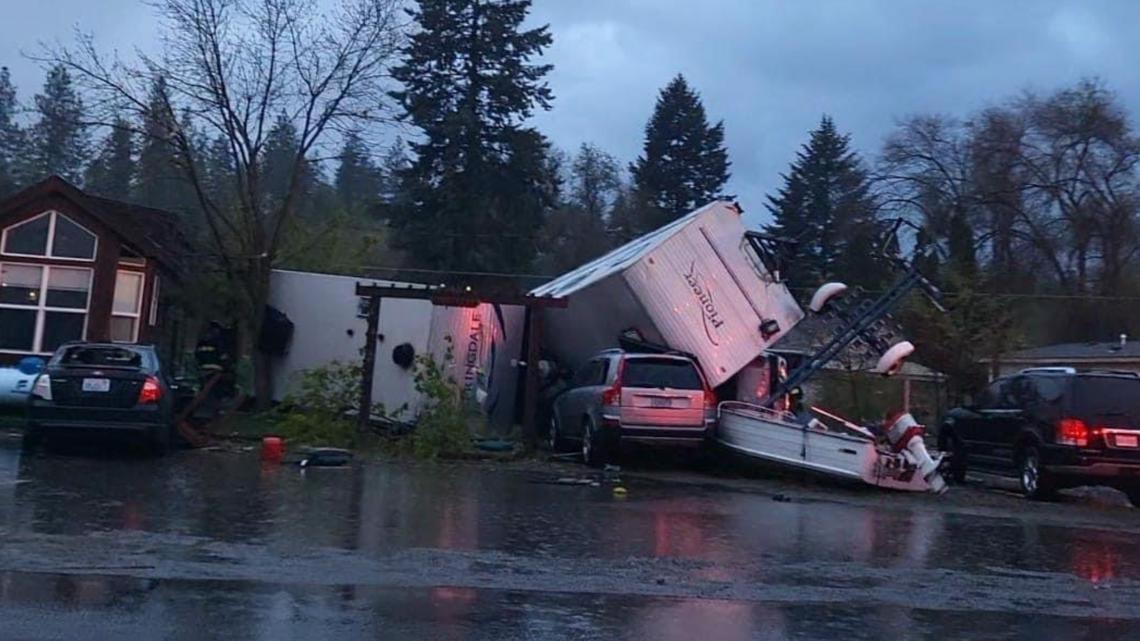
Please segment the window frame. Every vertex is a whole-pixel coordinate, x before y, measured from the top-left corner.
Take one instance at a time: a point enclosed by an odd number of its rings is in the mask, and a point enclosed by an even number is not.
[[[110,343],[127,345],[138,344],[144,313],[143,306],[146,284],[146,273],[142,271],[121,268],[116,270],[116,276],[115,287],[112,293],[111,324],[115,318],[130,318],[134,320],[131,341],[125,341],[115,340],[112,336]],[[118,286],[119,274],[130,274],[139,277],[139,284],[134,313],[118,312],[114,311],[114,301]],[[109,325],[109,334],[111,329]]]
[[[161,281],[159,275],[155,273],[153,280],[150,304],[148,312],[148,324],[151,328],[158,326],[159,305],[160,285]]]
[[[29,258],[33,259],[59,261],[67,261],[86,264],[95,263],[98,257],[100,243],[98,234],[74,219],[56,210],[47,210],[42,213],[16,222],[0,230],[0,257]],[[55,236],[58,217],[62,217],[92,236],[93,242],[93,252],[91,258],[83,258],[59,256],[54,256]],[[10,231],[46,216],[50,217],[46,244],[44,254],[28,254],[9,252],[5,251]]]
[[[86,340],[89,328],[91,302],[94,279],[94,267],[27,263],[16,261],[0,260],[0,269],[5,265],[38,268],[41,274],[36,305],[23,305],[11,303],[0,303],[0,308],[30,311],[34,311],[36,315],[32,346],[27,350],[0,348],[0,354],[31,354],[43,356],[53,354],[55,351],[43,351],[42,346],[47,313],[66,313],[80,315],[84,317],[82,334],[78,340]],[[84,308],[66,308],[47,305],[47,291],[50,285],[52,269],[79,270],[87,272],[87,300]]]

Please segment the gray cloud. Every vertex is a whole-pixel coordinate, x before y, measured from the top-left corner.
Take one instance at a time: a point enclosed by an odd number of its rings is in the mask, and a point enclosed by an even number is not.
[[[628,162],[638,154],[644,127],[659,88],[680,71],[701,93],[711,118],[724,120],[733,164],[731,189],[753,213],[762,211],[764,194],[778,184],[779,176],[822,113],[830,113],[865,155],[872,157],[898,117],[921,111],[961,115],[1029,89],[1048,90],[1091,75],[1103,78],[1133,111],[1140,102],[1140,51],[1133,42],[1140,19],[1140,3],[1129,0],[1025,0],[940,2],[911,0],[536,0],[531,22],[550,24],[556,41],[546,57],[556,68],[549,79],[556,95],[554,110],[536,116],[537,125],[561,147],[571,150],[582,142],[594,142]],[[28,100],[42,82],[41,71],[18,55],[20,50],[34,50],[38,40],[69,39],[75,24],[120,48],[154,47],[154,22],[149,9],[136,0],[54,0],[49,3],[23,3],[6,8],[0,27],[0,64],[11,65],[23,99]]]

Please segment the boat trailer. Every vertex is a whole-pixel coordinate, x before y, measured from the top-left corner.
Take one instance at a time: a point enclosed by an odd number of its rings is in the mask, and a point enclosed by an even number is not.
[[[826,283],[815,292],[808,308],[838,325],[831,338],[779,381],[759,403],[727,401],[718,404],[718,441],[728,448],[746,456],[771,463],[898,490],[944,492],[947,486],[939,471],[943,455],[926,451],[923,429],[909,413],[895,413],[878,430],[859,426],[817,407],[795,413],[775,407],[853,344],[879,354],[876,371],[885,376],[896,374],[915,347],[908,341],[891,342],[891,308],[916,288],[940,311],[945,311],[941,303],[942,294],[918,269],[914,255],[909,260],[900,256],[898,234],[901,227],[919,228],[900,218],[893,223],[878,254],[903,272],[901,276],[875,299],[852,303],[844,300],[849,288],[841,283]],[[764,234],[747,232],[747,240],[768,269],[779,280],[781,263],[780,241]]]

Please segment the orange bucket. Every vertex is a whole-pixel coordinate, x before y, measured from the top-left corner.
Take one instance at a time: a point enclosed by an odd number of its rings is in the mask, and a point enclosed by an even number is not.
[[[261,456],[261,460],[265,462],[280,463],[284,457],[284,441],[279,437],[273,436],[263,437],[262,443]]]

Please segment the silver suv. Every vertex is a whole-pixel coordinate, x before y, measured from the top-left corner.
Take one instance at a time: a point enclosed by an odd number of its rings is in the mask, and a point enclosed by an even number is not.
[[[699,368],[690,357],[675,354],[635,353],[614,349],[599,353],[577,371],[569,388],[554,400],[548,434],[548,444],[556,451],[566,450],[568,441],[579,442],[586,463],[593,466],[603,465],[617,450],[621,442],[627,441],[694,446],[699,445],[710,435],[716,420],[716,399]]]

